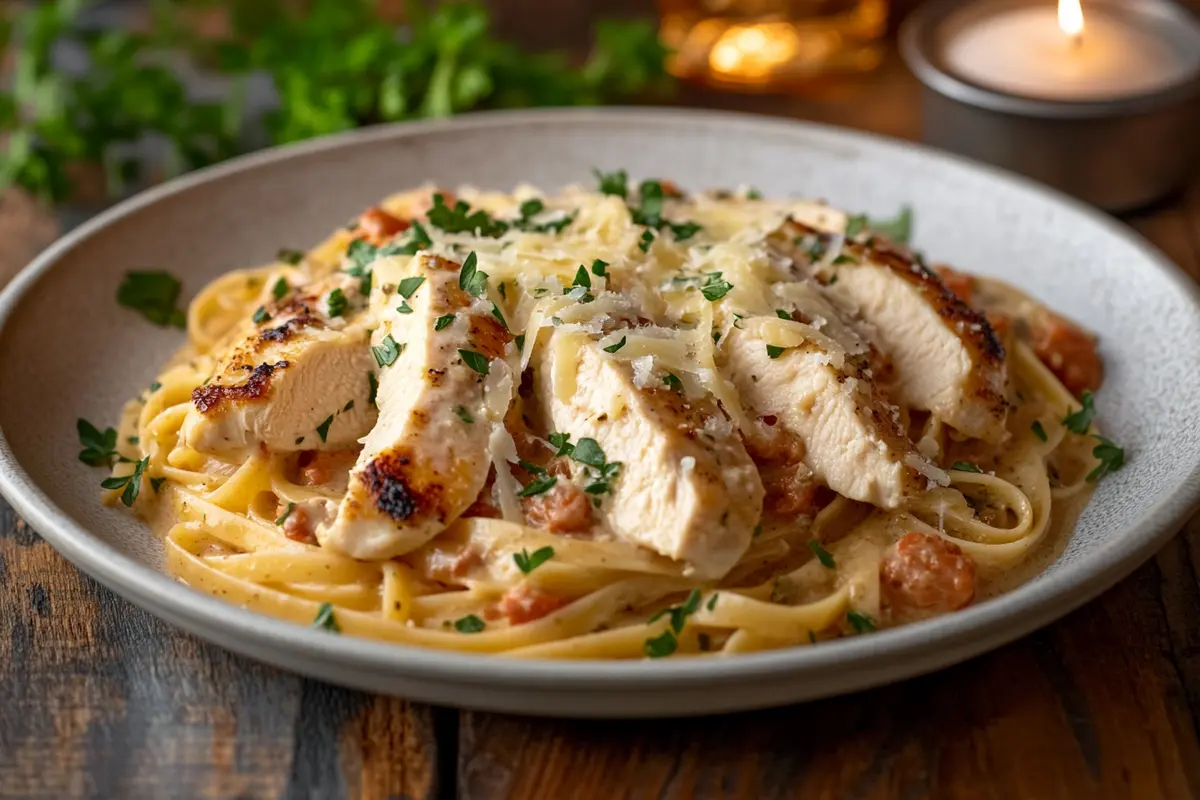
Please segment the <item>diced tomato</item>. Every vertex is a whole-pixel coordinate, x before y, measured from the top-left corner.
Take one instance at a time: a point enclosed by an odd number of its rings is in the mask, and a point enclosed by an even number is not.
[[[761,467],[760,474],[765,491],[764,504],[764,512],[779,517],[813,516],[832,499],[822,485],[817,482],[811,472],[796,465]]]
[[[543,528],[553,533],[583,533],[589,531],[592,525],[592,505],[586,493],[576,485],[560,477],[553,487],[543,493],[526,498],[523,503],[527,523],[533,526]]]
[[[345,475],[349,473],[357,457],[357,451],[306,451],[302,457],[299,479],[299,484],[308,486],[329,483],[339,474]]]
[[[372,207],[359,216],[357,232],[372,244],[379,246],[385,243],[397,234],[407,229],[410,225],[409,221],[402,220],[377,207]]]
[[[957,296],[965,303],[969,305],[972,299],[974,287],[974,279],[971,275],[959,272],[945,265],[936,265],[934,269],[945,287]]]
[[[685,195],[683,192],[674,181],[664,179],[659,181],[661,187],[663,191],[664,196],[674,198],[681,198]]]
[[[508,619],[510,624],[516,625],[537,620],[565,606],[570,600],[550,594],[533,587],[522,584],[506,592],[501,598],[498,604],[498,611]]]
[[[1032,327],[1032,347],[1039,358],[1063,383],[1069,391],[1078,396],[1085,390],[1096,390],[1103,381],[1103,364],[1098,354],[1095,337],[1068,320],[1047,311],[1036,320]]]
[[[287,514],[281,526],[285,536],[292,540],[308,544],[316,544],[317,540],[312,530],[310,521],[305,510],[299,507],[293,507],[289,513],[284,505],[279,510],[280,515]]]
[[[901,538],[886,554],[881,564],[880,575],[884,595],[894,613],[901,617],[924,614],[936,614],[956,610],[969,604],[975,595],[975,564],[956,544],[938,536],[920,532],[910,532]]]

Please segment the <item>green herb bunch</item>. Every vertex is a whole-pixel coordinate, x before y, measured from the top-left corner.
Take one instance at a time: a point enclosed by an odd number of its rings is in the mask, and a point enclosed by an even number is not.
[[[0,137],[8,137],[8,145],[0,156],[0,190],[16,183],[50,203],[65,200],[72,190],[70,167],[83,162],[103,165],[109,194],[119,194],[138,177],[138,162],[128,156],[130,147],[150,135],[167,141],[169,174],[232,157],[242,148],[243,118],[238,85],[252,73],[268,75],[279,102],[263,119],[270,143],[286,143],[378,123],[445,116],[475,109],[598,104],[636,99],[669,90],[670,82],[663,67],[664,53],[650,21],[599,22],[590,56],[577,67],[562,53],[530,54],[493,36],[489,11],[479,2],[445,2],[429,8],[417,0],[406,2],[407,23],[399,28],[379,16],[369,0],[234,0],[223,4],[158,0],[150,33],[78,31],[77,19],[84,0],[59,0],[27,6],[0,30],[0,49],[13,49],[15,58],[10,90],[0,94]],[[194,102],[171,65],[182,58],[235,81],[228,101]],[[215,39],[191,35],[184,14],[196,5],[223,6],[229,20],[227,34]],[[86,51],[90,68],[75,77],[56,70],[52,57],[56,43],[78,40]]]

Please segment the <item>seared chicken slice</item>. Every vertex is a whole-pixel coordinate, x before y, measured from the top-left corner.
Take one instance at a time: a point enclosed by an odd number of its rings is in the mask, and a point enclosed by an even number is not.
[[[870,378],[866,358],[819,334],[794,339],[779,347],[780,338],[765,331],[779,323],[770,319],[765,327],[747,319],[743,329],[734,328],[724,341],[725,372],[736,387],[744,405],[760,417],[775,417],[774,424],[797,438],[804,447],[803,461],[818,480],[845,497],[887,508],[896,508],[910,494],[924,489],[923,475],[945,478],[912,448],[896,420],[896,410],[879,395]]]
[[[710,396],[691,399],[657,379],[651,387],[639,387],[632,364],[609,358],[589,335],[566,330],[553,332],[539,350],[535,372],[535,391],[548,429],[570,435],[572,441],[588,438],[597,441],[608,463],[621,462],[620,473],[609,494],[600,495],[599,515],[616,536],[687,564],[699,579],[718,579],[732,568],[747,549],[761,512],[764,491],[756,469],[731,422]]]
[[[896,249],[847,239],[836,262],[810,267],[835,304],[869,324],[871,339],[890,360],[894,370],[890,390],[895,403],[928,412],[965,435],[996,443],[1006,438],[1005,351],[986,319],[948,291],[934,272]],[[787,231],[788,241],[794,241],[797,234],[812,236],[817,231],[799,226]]]
[[[489,391],[512,391],[490,387],[484,373],[509,369],[501,360],[512,337],[492,313],[492,303],[474,299],[459,287],[459,264],[425,253],[414,258],[411,277],[424,279],[402,305],[400,297],[380,293],[389,306],[378,311],[379,328],[373,333],[373,353],[381,368],[378,390],[379,422],[368,434],[340,506],[329,503],[312,510],[320,521],[315,532],[322,546],[361,559],[382,560],[406,553],[428,541],[463,513],[479,495],[489,473],[489,416],[484,405]]]
[[[248,322],[217,362],[213,378],[192,393],[193,404],[180,430],[184,443],[201,452],[221,452],[259,444],[276,453],[303,450],[337,450],[351,448],[375,423],[377,414],[370,402],[370,375],[374,369],[365,328],[343,315],[358,313],[353,307],[361,304],[351,281],[338,274],[299,290],[268,314],[266,308],[256,322]],[[333,305],[342,315],[329,316],[329,296],[335,290],[343,292]]]

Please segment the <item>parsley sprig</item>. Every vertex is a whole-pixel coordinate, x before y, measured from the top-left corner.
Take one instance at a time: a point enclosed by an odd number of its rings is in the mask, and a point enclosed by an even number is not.
[[[1094,396],[1090,390],[1085,390],[1080,397],[1081,408],[1066,415],[1062,421],[1063,425],[1072,432],[1081,435],[1086,434],[1095,417]]]
[[[555,552],[553,547],[549,546],[544,546],[530,553],[524,548],[518,553],[513,553],[513,560],[522,573],[528,575],[541,565],[554,556]]]
[[[130,507],[134,504],[140,492],[142,478],[149,461],[149,455],[136,463],[134,472],[127,476],[115,476],[105,479],[101,484],[102,488],[110,490],[123,489],[121,500],[125,506]]]
[[[111,466],[119,457],[116,447],[117,431],[111,427],[107,428],[102,432],[85,419],[79,418],[77,422],[77,431],[80,443],[84,448],[79,454],[79,460],[91,466]]]
[[[117,291],[117,301],[119,305],[136,311],[154,324],[182,328],[186,327],[186,314],[176,306],[181,290],[181,282],[166,271],[131,271],[126,273]]]
[[[647,623],[653,623],[665,616],[669,617],[669,629],[657,637],[648,638],[644,643],[643,651],[648,658],[659,658],[671,655],[676,651],[678,643],[678,635],[682,633],[686,625],[687,618],[699,610],[701,598],[701,592],[700,588],[694,588],[680,605],[663,609],[651,616]]]

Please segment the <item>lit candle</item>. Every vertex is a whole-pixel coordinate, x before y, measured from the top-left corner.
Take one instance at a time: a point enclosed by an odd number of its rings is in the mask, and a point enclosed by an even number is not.
[[[1045,6],[998,7],[994,14],[982,14],[968,22],[945,42],[944,59],[948,69],[981,86],[1020,96],[1050,100],[1081,101],[1109,100],[1150,93],[1182,82],[1194,74],[1197,53],[1183,52],[1137,16],[1123,13],[1119,9],[1089,6],[1086,21],[1078,0],[1059,0],[1057,12],[1048,2]]]

